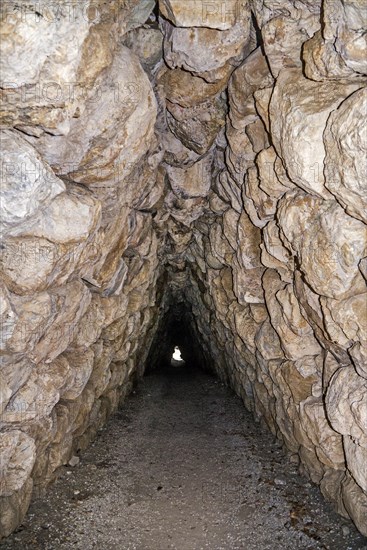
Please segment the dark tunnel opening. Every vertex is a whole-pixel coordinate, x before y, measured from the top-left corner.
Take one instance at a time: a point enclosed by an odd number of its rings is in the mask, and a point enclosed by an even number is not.
[[[172,374],[175,368],[183,368],[188,372],[193,372],[199,369],[208,373],[212,373],[209,363],[196,335],[194,318],[188,305],[183,301],[170,305],[170,306],[160,322],[148,354],[145,369],[145,374],[148,375],[153,372],[160,371],[164,371]],[[181,356],[182,362],[176,360],[172,357],[178,347]]]

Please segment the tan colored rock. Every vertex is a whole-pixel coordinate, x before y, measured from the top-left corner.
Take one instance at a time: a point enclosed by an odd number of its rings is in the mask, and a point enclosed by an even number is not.
[[[100,205],[86,193],[82,194],[61,193],[47,207],[12,231],[16,236],[10,237],[4,241],[1,263],[1,268],[4,280],[10,289],[17,293],[26,294],[32,291],[42,291],[49,288],[51,284],[61,284],[67,281],[80,263],[81,256],[89,238],[93,235],[100,221]],[[84,258],[85,263],[91,258],[88,253]]]
[[[301,67],[302,63],[300,53],[303,42],[312,36],[320,27],[318,7],[316,2],[310,9],[299,10],[297,14],[290,18],[289,14],[281,15],[280,14],[271,19],[261,28],[261,32],[264,44],[264,49],[274,78],[278,77],[281,70],[288,68]],[[287,9],[289,3],[283,2],[284,9]],[[295,8],[291,4],[291,11],[296,12]],[[301,5],[304,9],[305,4]]]
[[[193,107],[210,99],[218,95],[226,86],[227,80],[220,81],[212,83],[208,83],[202,78],[193,75],[187,71],[179,69],[174,69],[165,71],[158,80],[158,85],[162,85],[166,97],[169,102],[180,105],[184,108]]]
[[[295,296],[291,285],[284,284],[281,280],[279,275],[273,270],[267,270],[264,275],[263,280],[263,284],[266,302],[272,325],[276,331],[280,339],[281,345],[287,358],[294,360],[300,359],[305,356],[316,355],[321,351],[320,346],[316,340],[312,329],[302,314],[299,304]]]
[[[20,224],[30,219],[42,209],[49,205],[54,198],[65,191],[65,185],[60,179],[56,177],[50,167],[41,157],[34,148],[23,139],[19,133],[8,130],[2,130],[0,135],[1,145],[1,233],[5,235]]]
[[[139,27],[130,31],[124,38],[124,44],[139,57],[141,64],[151,69],[155,68],[162,58],[163,54],[163,37],[162,33],[159,29]]]
[[[35,444],[31,437],[19,430],[12,430],[1,434],[0,442],[1,462],[2,466],[1,471],[1,478],[0,488],[2,497],[11,496],[13,492],[18,491],[23,486],[30,474],[35,460]]]
[[[210,153],[196,163],[192,167],[186,168],[178,168],[170,166],[167,166],[167,172],[172,189],[177,196],[186,199],[200,197],[206,197],[209,192],[211,184],[211,167],[213,159],[213,155]]]
[[[261,285],[261,278],[264,271],[264,267],[260,267],[251,269],[244,269],[238,262],[238,260],[234,260],[231,266],[233,277],[233,290],[240,305],[263,303],[264,301],[264,296],[263,289]]]
[[[0,480],[0,504],[1,508],[0,525],[0,537],[7,536],[20,524],[26,512],[30,502],[33,484],[29,477],[35,461],[35,444],[32,438],[20,430],[11,430],[0,434],[0,461],[1,465]]]
[[[36,344],[53,321],[55,314],[52,310],[52,301],[50,296],[46,291],[29,296],[20,297],[14,294],[8,295],[11,300],[14,314],[14,324],[10,335],[9,327],[5,330],[6,325],[4,321],[4,331],[3,337],[7,341],[4,350],[10,353],[23,353],[27,354],[31,352]]]
[[[181,167],[187,166],[191,166],[200,159],[203,155],[199,155],[193,151],[184,146],[182,142],[169,130],[166,131],[162,137],[162,143],[164,147],[164,162],[172,166]]]
[[[2,418],[3,422],[26,424],[33,420],[37,420],[49,416],[53,408],[60,399],[60,392],[72,382],[69,364],[65,357],[61,358],[60,357],[50,364],[40,364],[35,367],[25,385],[20,388],[12,398],[3,413]]]
[[[367,139],[365,127],[363,123],[367,98],[367,90],[363,88],[351,94],[330,116],[324,134],[324,140],[326,153],[325,162],[325,185],[345,209],[347,213],[367,223],[367,190],[366,165],[364,161],[367,154]]]
[[[343,436],[343,443],[346,461],[349,471],[358,485],[367,493],[367,440],[366,436],[361,439],[357,440],[349,436]]]
[[[317,81],[328,79],[334,80],[357,76],[352,69],[348,67],[343,59],[335,49],[334,41],[324,41],[321,31],[317,31],[314,36],[305,43],[302,50],[302,56],[305,62],[305,73],[308,78]]]
[[[127,47],[120,46],[110,67],[98,77],[92,91],[87,96],[84,109],[78,118],[71,119],[69,131],[66,136],[48,136],[39,138],[35,144],[37,148],[48,161],[58,174],[63,174],[75,181],[86,184],[108,181],[114,187],[119,185],[132,170],[134,166],[150,147],[153,136],[153,129],[156,118],[156,101],[150,83],[137,58]]]
[[[188,148],[200,155],[207,153],[212,146],[220,130],[225,126],[226,105],[224,99],[217,97],[193,107],[184,108],[179,105],[167,102],[167,119],[168,125],[173,134]]]
[[[177,27],[203,27],[224,30],[228,30],[238,21],[247,15],[248,8],[247,1],[239,0],[228,0],[220,1],[216,0],[209,3],[204,0],[188,0],[184,3],[179,0],[160,0],[159,6],[161,14],[172,22]]]
[[[330,113],[337,108],[342,101],[358,88],[358,84],[316,83],[304,78],[299,69],[282,70],[278,78],[270,104],[270,114],[272,137],[275,150],[282,159],[291,180],[297,185],[306,191],[329,200],[331,196],[325,185],[325,178],[323,172],[323,165],[325,157],[325,149],[323,139],[323,133]]]
[[[91,298],[90,292],[82,282],[78,281],[73,281],[62,287],[50,290],[52,303],[52,307],[56,312],[52,323],[48,326],[46,331],[29,356],[32,359],[36,362],[44,361],[47,363],[51,362],[63,352],[73,340],[78,329],[79,322],[88,308]]]
[[[367,19],[366,8],[363,0],[325,0],[323,7],[323,35],[326,41],[332,42],[336,51],[341,57],[347,66],[357,73],[363,74],[367,74],[366,51],[367,46],[365,35],[363,31]]]
[[[366,527],[367,523],[367,498],[366,494],[353,479],[350,475],[347,474],[342,483],[342,497],[343,505],[361,533],[367,537],[367,531]]]
[[[245,48],[249,41],[250,25],[249,13],[228,30],[221,31],[215,29],[194,27],[189,29],[174,27],[167,21],[162,22],[162,28],[165,36],[164,45],[164,59],[170,68],[181,68],[203,78],[208,82],[217,82],[229,77],[235,66],[239,64],[245,52]],[[222,45],[221,50],[217,48],[219,41]]]
[[[238,244],[237,249],[237,258],[244,269],[249,269],[258,268],[261,266],[260,257],[260,251],[261,233],[259,229],[251,223],[249,216],[245,212],[242,212],[237,224],[237,240]]]
[[[263,229],[262,233],[263,241],[260,246],[262,250],[261,257],[261,263],[267,267],[275,268],[285,282],[292,282],[293,278],[293,259],[289,252],[285,247],[280,237],[279,228],[275,221],[276,220],[271,220]]]
[[[280,202],[277,214],[280,227],[290,246],[295,252],[300,263],[300,268],[312,289],[318,294],[337,299],[343,299],[365,291],[365,285],[358,268],[359,259],[365,255],[366,241],[366,231],[363,223],[347,215],[335,201],[323,201],[313,196],[291,192],[285,195]]]
[[[228,85],[228,89],[230,105],[230,111],[229,115],[234,126],[238,128],[238,118],[242,124],[250,122],[253,115],[253,101],[252,94],[257,90],[269,87],[273,82],[266,59],[262,52],[260,46],[248,56],[238,68],[233,72]]]
[[[355,369],[352,366],[339,368],[332,377],[330,381],[326,397],[326,410],[328,418],[333,428],[340,434],[358,439],[365,437],[365,429],[367,418],[367,404],[365,399],[365,395],[367,388],[367,381],[356,373]]]
[[[335,300],[328,298],[321,298],[321,304],[324,317],[325,327],[332,341],[336,342],[347,349],[355,342],[359,342],[363,347],[367,346],[366,336],[367,334],[367,315],[366,311],[367,301],[367,294],[363,293],[351,297],[346,300]]]
[[[248,168],[245,180],[245,184],[243,188],[242,198],[245,209],[251,220],[254,225],[260,228],[264,227],[268,221],[274,218],[277,202],[276,198],[270,196],[261,189],[260,184],[259,172],[255,166]]]
[[[300,417],[301,425],[307,435],[314,446],[318,459],[324,464],[334,469],[343,469],[345,462],[342,440],[341,436],[333,430],[330,427],[325,414],[324,404],[322,398],[310,396],[300,404]]]
[[[92,348],[88,348],[87,350],[79,350],[67,351],[64,355],[70,367],[70,382],[67,384],[66,389],[61,391],[61,398],[64,400],[74,400],[81,395],[90,377],[90,376],[93,369],[94,355]]]

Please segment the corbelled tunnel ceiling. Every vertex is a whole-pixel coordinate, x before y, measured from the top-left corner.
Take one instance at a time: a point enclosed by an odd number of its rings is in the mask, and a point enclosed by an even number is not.
[[[22,521],[33,492],[46,486],[74,453],[84,450],[145,369],[164,360],[178,342],[185,357],[212,369],[241,395],[246,406],[282,440],[305,472],[344,517],[350,516],[360,530],[367,535],[366,318],[366,205],[365,172],[366,138],[364,133],[366,54],[363,30],[366,14],[365,0],[256,0],[196,1],[155,0],[83,0],[83,2],[4,2],[2,21],[2,79],[1,279],[2,347],[0,379],[0,477],[1,535],[7,535]]]

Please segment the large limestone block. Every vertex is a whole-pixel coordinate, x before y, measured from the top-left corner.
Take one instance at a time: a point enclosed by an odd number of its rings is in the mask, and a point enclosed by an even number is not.
[[[61,393],[62,400],[74,400],[81,395],[89,379],[93,369],[94,355],[93,349],[89,348],[87,350],[81,349],[77,350],[67,351],[64,355],[70,367],[70,380],[65,389]]]
[[[237,257],[240,264],[246,269],[258,268],[261,266],[260,257],[260,253],[261,233],[259,228],[253,225],[248,215],[243,211],[238,221],[237,228]]]
[[[312,36],[320,28],[319,13],[310,13],[307,9],[295,19],[286,15],[279,15],[271,19],[262,27],[261,32],[263,40],[265,53],[269,63],[274,78],[277,78],[282,69],[287,68],[301,67],[302,63],[300,54],[303,42]]]
[[[167,172],[172,189],[177,196],[186,199],[201,197],[206,197],[209,192],[211,184],[211,173],[213,158],[213,154],[210,153],[190,167],[186,168],[178,168],[171,166],[167,166]]]
[[[282,348],[287,358],[294,360],[300,359],[305,356],[310,356],[319,354],[322,349],[315,338],[313,331],[311,327],[301,312],[299,304],[293,290],[292,285],[283,283],[276,271],[268,269],[265,273],[263,279],[263,285],[265,292],[265,298],[272,325],[276,331],[280,339]]]
[[[347,465],[349,471],[358,485],[367,493],[367,435],[359,440],[356,440],[349,436],[343,436],[343,443]]]
[[[264,303],[264,292],[261,283],[261,278],[264,271],[264,267],[259,267],[250,269],[246,269],[235,259],[231,265],[233,281],[233,290],[240,305]]]
[[[65,185],[60,179],[56,177],[49,165],[44,161],[39,154],[19,133],[3,129],[0,133],[1,153],[0,223],[1,234],[5,235],[19,224],[26,221],[48,205],[58,195],[65,191]]]
[[[159,29],[140,27],[129,32],[124,40],[124,44],[138,56],[143,66],[147,66],[151,71],[159,63],[163,55],[163,37],[162,33]]]
[[[367,293],[362,293],[351,297],[346,300],[335,300],[327,298],[321,298],[321,304],[324,317],[325,327],[332,341],[336,342],[347,349],[355,342],[360,343],[363,349],[362,352],[367,353]]]
[[[44,208],[31,218],[11,230],[12,235],[3,242],[3,248],[0,263],[4,281],[12,291],[21,294],[28,294],[33,291],[43,291],[52,285],[65,283],[81,264],[86,264],[89,268],[88,261],[96,254],[93,246],[86,250],[100,222],[100,213],[101,209],[99,203],[86,192],[80,191],[71,193],[65,192],[60,194]],[[83,258],[83,251],[86,252]]]
[[[172,166],[178,167],[191,166],[200,159],[201,155],[199,155],[193,151],[184,146],[182,142],[168,129],[162,136],[162,144],[164,148],[164,156],[163,158],[164,162]],[[160,169],[161,174],[162,173],[163,169]]]
[[[351,475],[347,474],[342,483],[342,500],[346,510],[356,525],[359,530],[363,535],[367,536],[367,495],[354,480]]]
[[[292,282],[293,278],[293,271],[294,265],[293,258],[290,253],[284,245],[280,237],[280,230],[275,220],[271,220],[263,229],[262,234],[262,242],[260,246],[262,250],[261,259],[262,264],[268,267],[276,269],[279,273],[282,279],[286,282]]]
[[[181,0],[160,0],[159,5],[161,14],[172,22],[177,27],[203,27],[224,30],[228,30],[238,21],[247,16],[248,10],[248,4],[247,0],[216,0],[209,2],[205,0],[187,0],[184,2]]]
[[[196,106],[184,108],[176,104],[167,101],[167,120],[169,128],[180,141],[188,148],[200,155],[207,153],[212,146],[219,132],[225,126],[226,104],[223,98],[219,97],[215,97],[209,101],[204,102]]]
[[[326,180],[325,184],[328,189],[337,199],[349,214],[367,223],[367,175],[366,171],[367,139],[366,127],[364,121],[366,111],[367,91],[365,87],[351,94],[329,117],[324,134],[324,138],[326,154],[325,161],[325,174]]]
[[[139,160],[149,149],[153,141],[154,127],[157,112],[156,101],[150,82],[137,57],[127,47],[121,46],[115,52],[112,64],[97,79],[92,92],[87,96],[84,109],[77,118],[71,118],[70,129],[66,136],[50,136],[40,137],[35,143],[36,148],[59,174],[67,175],[76,182],[95,185],[99,182],[109,182],[112,187],[120,187],[122,193],[123,181]]]
[[[323,35],[326,41],[332,42],[336,51],[341,57],[347,66],[357,73],[362,74],[366,74],[367,70],[366,49],[367,47],[364,29],[367,21],[367,9],[364,0],[324,0],[323,7]]]
[[[238,127],[239,120],[243,123],[251,122],[251,115],[253,118],[253,103],[252,94],[257,90],[271,86],[273,82],[266,59],[260,47],[247,56],[240,66],[235,69],[229,81],[228,88],[230,107],[230,111],[229,115],[235,127]]]
[[[177,104],[184,108],[193,107],[214,97],[220,93],[226,86],[226,79],[213,83],[208,83],[202,78],[195,76],[188,72],[180,69],[175,69],[171,70],[167,70],[158,78],[158,85],[163,86],[165,97],[172,103]]]
[[[266,319],[263,323],[259,329],[256,334],[255,342],[257,350],[257,358],[259,353],[261,354],[262,358],[267,361],[275,359],[281,360],[284,356],[284,354],[280,344],[280,340],[278,335],[272,326],[269,319]]]
[[[70,365],[65,357],[58,357],[53,363],[49,364],[41,363],[34,368],[31,375],[24,386],[21,387],[11,399],[2,416],[3,422],[26,424],[34,420],[38,420],[49,416],[53,408],[59,400],[63,389],[68,387],[73,381],[71,373]]]
[[[306,191],[324,198],[330,198],[331,194],[325,187],[325,179],[323,171],[325,152],[323,133],[330,113],[337,108],[342,101],[358,88],[359,84],[317,83],[304,77],[299,69],[289,69],[281,72],[275,86],[270,105],[270,115],[272,139],[276,152],[282,159],[291,180],[297,185]]]
[[[253,224],[259,228],[263,228],[269,220],[273,219],[276,211],[277,201],[275,197],[270,196],[262,190],[260,186],[261,182],[257,168],[253,166],[247,170],[247,172],[242,192],[243,205]]]
[[[310,396],[300,404],[300,421],[303,429],[314,446],[318,459],[324,464],[334,469],[344,469],[345,461],[342,440],[341,436],[332,429],[329,424],[325,415],[325,408],[322,398]]]
[[[289,246],[297,256],[301,270],[310,286],[316,293],[330,298],[343,299],[361,293],[365,291],[365,283],[358,267],[360,259],[366,255],[366,231],[363,223],[347,215],[341,207],[334,201],[324,201],[313,196],[289,191],[281,200],[277,212],[279,226]]]
[[[162,21],[162,28],[165,36],[164,45],[164,59],[170,68],[181,68],[203,78],[208,82],[216,82],[228,78],[235,66],[239,64],[245,53],[245,48],[249,41],[250,26],[249,11],[245,17],[228,30],[223,31],[207,28],[176,28],[167,21]],[[218,43],[222,46],[218,49]]]
[[[367,381],[358,375],[353,366],[339,368],[331,378],[326,396],[326,410],[327,416],[332,426],[338,433],[358,439],[366,437],[367,415],[367,403],[365,398],[367,390]]]
[[[3,94],[4,106],[2,113],[5,124],[19,127],[31,136],[42,136],[45,132],[55,135],[66,135],[69,131],[72,118],[80,116],[85,107],[86,97],[90,95],[99,96],[100,86],[95,79],[111,64],[118,37],[128,30],[143,23],[154,6],[154,0],[130,0],[122,6],[120,0],[112,0],[107,3],[102,0],[91,0],[72,4],[66,0],[55,3],[23,4],[14,7],[12,2],[6,2],[2,12],[1,71],[4,82]],[[39,36],[44,37],[41,42]]]
[[[251,314],[249,306],[243,307],[239,306],[235,301],[233,305],[235,326],[236,332],[239,336],[248,349],[254,354],[256,349],[255,344],[255,338],[259,327],[257,323],[255,323]]]
[[[1,465],[0,474],[0,496],[11,496],[14,491],[19,490],[24,484],[31,473],[35,460],[35,445],[34,441],[29,435],[19,430],[10,430],[12,431],[2,432],[0,436],[0,461]]]
[[[255,161],[258,171],[260,182],[260,189],[270,197],[277,200],[281,198],[289,189],[295,187],[289,182],[284,180],[282,173],[279,173],[279,157],[277,156],[273,147],[268,147],[261,150],[257,156]]]
[[[0,304],[6,304],[5,298],[11,306],[11,313],[13,317],[6,311],[3,312],[2,339],[2,350],[6,353],[12,354],[23,353],[23,354],[31,352],[36,344],[50,325],[55,317],[56,313],[53,309],[51,296],[47,292],[44,292],[22,297],[8,293],[0,298]],[[9,325],[10,319],[12,320],[12,326]]]
[[[83,44],[86,40],[92,23],[88,15],[89,8],[92,2],[88,0],[80,6],[71,6],[67,0],[63,0],[56,5],[21,5],[16,9],[11,9],[12,3],[6,3],[2,15],[1,72],[5,90],[5,114],[7,122],[29,126],[40,126],[39,133],[44,129],[53,133],[66,133],[69,126],[68,120],[76,108],[73,99],[78,80],[77,75],[82,56]],[[38,129],[33,129],[36,136]]]
[[[0,508],[1,512],[0,517],[0,537],[9,535],[19,524],[22,520],[26,512],[30,502],[33,484],[29,477],[35,462],[36,456],[35,444],[33,438],[19,430],[11,430],[0,434]]]
[[[91,294],[86,285],[81,282],[76,280],[58,288],[53,289],[49,291],[52,302],[52,308],[56,313],[51,324],[47,328],[47,332],[41,333],[41,337],[33,350],[29,353],[29,357],[37,363],[44,360],[47,363],[51,362],[63,352],[75,338],[80,320],[86,312],[91,300]]]
[[[302,51],[302,56],[305,63],[305,73],[308,78],[316,81],[329,80],[333,80],[358,76],[351,68],[347,66],[345,62],[335,49],[334,41],[326,41],[323,39],[322,32],[318,30],[313,37],[304,44]]]

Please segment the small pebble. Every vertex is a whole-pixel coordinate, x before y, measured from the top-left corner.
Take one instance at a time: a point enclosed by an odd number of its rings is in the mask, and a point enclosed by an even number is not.
[[[285,480],[281,478],[275,478],[274,481],[275,485],[281,486],[285,486],[287,484]]]
[[[80,460],[80,458],[76,456],[74,456],[69,460],[68,464],[72,467],[74,467],[79,464]]]

